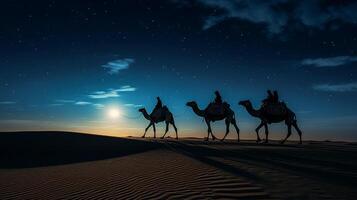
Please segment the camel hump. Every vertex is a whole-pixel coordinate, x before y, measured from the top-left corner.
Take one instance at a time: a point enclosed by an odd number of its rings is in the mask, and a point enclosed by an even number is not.
[[[226,102],[223,102],[223,107],[228,108],[230,108],[230,104]]]
[[[265,106],[264,107],[265,112],[270,115],[275,116],[285,115],[288,111],[288,109],[285,103],[283,102],[280,102],[276,103],[270,103]]]
[[[157,109],[152,112],[151,117],[155,118],[156,119],[163,118],[165,115],[169,110],[167,106],[163,106],[163,107]]]
[[[230,105],[228,103],[224,102],[222,104],[210,103],[208,107],[207,106],[208,113],[210,113],[214,115],[223,115],[228,108],[229,110]]]

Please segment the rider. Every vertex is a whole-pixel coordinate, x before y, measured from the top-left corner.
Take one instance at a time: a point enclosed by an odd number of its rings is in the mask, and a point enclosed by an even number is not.
[[[213,105],[216,105],[212,108],[214,108],[214,112],[219,113],[225,112],[224,111],[225,108],[229,108],[231,106],[228,103],[224,102],[223,101],[221,96],[219,92],[220,91],[215,91],[215,95],[216,95],[215,99],[213,103]]]
[[[222,104],[223,103],[222,98],[219,92],[220,91],[215,91],[216,99],[215,97],[214,103],[218,105]]]
[[[158,109],[162,108],[162,102],[160,98],[161,97],[157,97],[157,103],[154,109],[154,111],[158,110]]]
[[[279,98],[278,94],[276,90],[272,93],[271,90],[267,90],[267,94],[268,94],[267,98],[266,98],[261,102],[263,102],[263,106],[265,106],[269,104],[279,103]]]
[[[279,103],[279,99],[278,92],[275,90],[273,93],[273,102],[275,103]]]

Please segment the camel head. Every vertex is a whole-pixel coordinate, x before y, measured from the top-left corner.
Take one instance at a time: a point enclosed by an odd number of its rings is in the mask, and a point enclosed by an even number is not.
[[[187,106],[192,107],[197,106],[197,103],[194,101],[189,101],[191,102],[187,102],[186,105]]]
[[[251,105],[251,104],[250,100],[244,100],[242,101],[241,101],[237,104],[247,107],[245,106]]]

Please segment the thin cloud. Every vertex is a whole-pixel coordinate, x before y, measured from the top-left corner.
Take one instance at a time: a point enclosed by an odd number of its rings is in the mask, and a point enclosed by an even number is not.
[[[129,85],[124,85],[126,86],[122,86],[121,88],[116,90],[116,91],[121,92],[131,92],[136,91],[136,88]]]
[[[78,101],[74,103],[76,104],[74,105],[90,105],[93,103],[89,102],[83,101]]]
[[[91,104],[97,109],[103,109],[105,106],[102,104]]]
[[[317,58],[311,59],[312,58],[306,59],[304,59],[301,64],[304,65],[309,65],[317,67],[335,67],[345,65],[357,61],[357,56],[338,56],[336,57],[321,58]]]
[[[143,107],[143,105],[139,104],[124,104],[124,106],[129,107],[138,108],[139,107]]]
[[[63,106],[69,104],[75,104],[76,102],[75,100],[60,99],[54,100],[54,102],[47,105],[51,107],[56,107]]]
[[[111,74],[116,74],[120,72],[118,71],[124,70],[129,68],[129,66],[135,62],[134,59],[128,58],[123,58],[125,59],[120,59],[108,62],[108,63],[102,66],[103,68],[108,69],[108,73]]]
[[[243,1],[229,0],[225,1],[215,0],[197,0],[207,6],[217,8],[223,10],[224,14],[216,16],[211,16],[206,19],[203,26],[204,30],[208,29],[228,19],[236,18],[249,21],[255,23],[262,23],[266,24],[269,32],[274,34],[282,32],[283,27],[288,23],[288,16],[286,12],[279,12],[273,9],[282,3],[286,2],[286,0],[277,0],[273,1],[269,0],[261,1],[257,0],[253,1]]]
[[[1,100],[0,105],[9,105],[16,104],[16,102],[12,101],[2,101]]]
[[[350,92],[357,91],[357,82],[353,82],[355,83],[339,84],[325,84],[317,85],[313,86],[313,89],[320,91],[329,92]]]
[[[111,98],[120,97],[119,93],[122,92],[132,92],[136,91],[136,88],[128,85],[124,86],[123,86],[118,89],[109,89],[106,91],[97,91],[87,96],[93,99],[100,99]]]
[[[92,94],[88,95],[90,98],[95,99],[102,99],[109,98],[118,97],[120,96],[117,91],[113,90],[108,90],[110,91],[97,91]]]
[[[57,101],[55,102],[62,103],[72,103],[76,102],[73,100],[69,100],[59,99],[54,101]]]
[[[90,105],[97,109],[103,109],[105,106],[104,105],[99,103],[95,103],[84,101],[77,101],[76,103],[75,101],[75,105],[81,106],[85,106]]]
[[[322,29],[321,30],[328,28],[331,24],[338,28],[340,24],[357,24],[357,13],[354,11],[357,10],[357,2],[351,1],[347,1],[343,4],[322,4],[318,1],[314,0],[303,0],[299,1],[285,0],[251,0],[247,1],[241,0],[195,0],[204,6],[220,10],[219,14],[208,16],[204,21],[202,28],[204,30],[208,29],[228,19],[238,19],[248,21],[257,24],[264,24],[270,34],[278,34],[284,31],[289,25],[289,29],[294,28],[298,28],[300,24],[310,28]],[[186,0],[171,0],[183,6],[195,5]],[[290,9],[284,9],[284,7],[290,7]]]
[[[65,104],[57,103],[52,103],[54,104],[49,104],[49,106],[53,106],[54,107],[59,106],[63,106]]]
[[[103,104],[98,103],[94,103],[86,101],[82,101],[68,100],[63,100],[59,99],[61,100],[55,100],[56,103],[49,104],[49,106],[54,107],[69,105],[84,106],[91,105],[97,109],[101,109],[105,107]]]

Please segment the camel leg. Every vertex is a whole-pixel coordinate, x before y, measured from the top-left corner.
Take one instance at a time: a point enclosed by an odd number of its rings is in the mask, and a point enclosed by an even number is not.
[[[205,120],[208,128],[207,131],[207,138],[204,140],[208,141],[209,139],[210,131],[211,131],[210,127],[210,123],[207,119]]]
[[[155,123],[152,123],[153,127],[154,134],[154,138],[156,138],[156,130]]]
[[[221,141],[225,141],[224,140],[228,134],[229,132],[230,123],[230,119],[227,118],[225,121],[226,125],[226,132],[224,136],[221,140]]]
[[[302,144],[302,133],[299,127],[298,126],[296,121],[294,121],[292,125],[298,133],[299,135],[299,139],[300,139],[299,143]]]
[[[268,126],[266,123],[264,125],[266,138],[265,139],[265,143],[268,143],[268,137],[269,133]]]
[[[240,140],[240,131],[238,127],[235,119],[234,118],[231,122],[235,128],[238,136],[238,143]]]
[[[167,121],[165,121],[166,125],[165,133],[164,134],[161,138],[162,139],[164,139],[165,136],[169,130],[169,122]]]
[[[174,128],[176,135],[176,139],[178,139],[177,126],[176,128],[175,123],[173,119],[170,123],[171,123]]]
[[[209,139],[210,133],[212,133],[211,129],[210,122],[209,120],[205,119],[208,129],[207,132],[208,132],[206,140],[207,142]]]
[[[260,142],[261,140],[259,136],[259,132],[260,128],[264,125],[264,123],[262,120],[261,122],[255,130],[255,131],[257,135],[257,141],[255,142]]]
[[[291,133],[291,127],[292,125],[291,124],[287,124],[288,128],[288,132],[287,135],[284,140],[281,141],[281,144],[284,144],[286,140],[290,137]]]
[[[217,139],[215,135],[213,133],[211,128],[211,124],[210,126],[210,131],[212,138],[212,140],[216,140]]]
[[[151,122],[145,129],[144,136],[143,134],[142,138],[145,138],[147,131],[150,127],[152,124]]]

